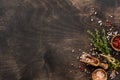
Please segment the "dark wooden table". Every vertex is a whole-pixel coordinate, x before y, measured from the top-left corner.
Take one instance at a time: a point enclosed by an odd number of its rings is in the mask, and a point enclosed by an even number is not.
[[[88,29],[93,30],[96,28],[100,30],[105,27],[101,27],[98,23],[99,19],[103,21],[104,24],[107,19],[108,19],[113,23],[114,29],[115,30],[117,30],[120,34],[120,26],[119,28],[120,20],[120,1],[118,0],[9,0],[0,0],[0,80],[89,80],[91,79],[91,75],[90,73],[86,73],[78,69],[78,66],[82,64],[75,58],[79,56],[80,56],[81,52],[80,49],[86,52],[88,52],[90,48],[90,43],[88,39],[89,36],[87,32],[86,32]],[[97,13],[96,13],[91,16],[90,15],[92,11],[93,7]],[[120,80],[120,76],[119,73],[115,79],[112,80]],[[95,19],[92,22],[91,19]],[[120,55],[118,55],[118,59],[119,57]],[[120,71],[120,69],[117,70]]]

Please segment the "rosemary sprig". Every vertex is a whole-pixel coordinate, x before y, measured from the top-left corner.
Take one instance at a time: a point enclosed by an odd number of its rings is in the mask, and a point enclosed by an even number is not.
[[[110,52],[107,41],[105,32],[104,28],[102,31],[103,35],[101,38],[99,31],[96,29],[95,28],[95,33],[93,33],[89,30],[87,31],[91,36],[92,38],[90,40],[93,44],[100,52],[105,54],[109,54]]]

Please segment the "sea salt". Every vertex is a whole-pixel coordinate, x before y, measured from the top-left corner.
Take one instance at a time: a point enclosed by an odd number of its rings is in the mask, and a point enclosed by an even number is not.
[[[94,21],[94,19],[91,19],[91,21]]]
[[[114,35],[117,35],[118,33],[118,31],[113,32]]]
[[[74,48],[72,51],[73,52],[75,52]]]
[[[113,70],[110,75],[110,78],[113,79],[116,77],[115,70]]]
[[[101,19],[100,21],[99,19],[98,23],[102,23]]]
[[[96,73],[96,76],[99,76],[100,80],[104,78],[104,74],[103,73],[99,71],[99,72]]]
[[[93,13],[96,14],[97,14],[97,12]]]

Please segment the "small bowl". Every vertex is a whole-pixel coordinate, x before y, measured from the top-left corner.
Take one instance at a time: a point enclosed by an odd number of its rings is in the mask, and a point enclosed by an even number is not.
[[[102,69],[98,68],[100,69],[95,69],[97,70],[93,71],[92,76],[92,80],[107,80],[107,76],[106,72]]]
[[[113,36],[113,38],[112,38],[110,43],[113,49],[116,51],[120,52],[120,34]]]

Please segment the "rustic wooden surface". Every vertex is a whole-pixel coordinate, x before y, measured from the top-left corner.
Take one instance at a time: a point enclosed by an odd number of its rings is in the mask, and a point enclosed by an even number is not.
[[[118,0],[0,0],[0,80],[89,80],[91,79],[91,75],[83,72],[72,67],[71,68],[71,63],[72,63],[76,65],[80,64],[80,62],[76,60],[76,56],[80,55],[79,49],[81,49],[88,52],[89,46],[90,48],[88,38],[89,36],[86,31],[89,29],[92,30],[95,28],[101,29],[101,27],[95,22],[91,22],[90,19],[89,15],[90,13],[90,9],[94,7],[97,10],[98,14],[96,17],[104,21],[108,18],[108,15],[112,15],[114,16],[112,20],[112,21],[116,27],[114,28],[120,32],[120,26],[119,28],[120,20],[120,1]],[[120,80],[120,76],[119,73],[115,79],[112,80]],[[75,71],[75,73],[70,73],[70,70]],[[74,48],[75,54],[71,52]]]

